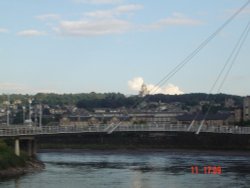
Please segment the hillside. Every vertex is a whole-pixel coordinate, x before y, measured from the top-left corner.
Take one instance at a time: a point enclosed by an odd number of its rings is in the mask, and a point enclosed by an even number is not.
[[[223,94],[213,94],[197,93],[178,95],[166,95],[162,94],[150,95],[143,97],[145,98],[139,98],[137,95],[128,97],[123,94],[119,93],[100,93],[90,92],[92,93],[70,94],[39,93],[35,95],[26,95],[16,94],[10,95],[10,102],[12,103],[17,100],[19,100],[24,104],[28,105],[28,99],[30,98],[34,99],[32,103],[39,103],[46,104],[51,106],[55,106],[57,105],[61,106],[66,105],[75,105],[79,108],[93,109],[94,108],[117,108],[124,107],[128,108],[135,107],[139,103],[143,101],[150,102],[159,102],[166,103],[175,102],[179,102],[189,106],[193,106],[198,105],[200,101],[208,101],[220,104],[224,104],[225,100],[230,98],[234,100],[236,106],[242,106],[243,97],[233,95]],[[0,104],[7,100],[6,95],[0,95]]]

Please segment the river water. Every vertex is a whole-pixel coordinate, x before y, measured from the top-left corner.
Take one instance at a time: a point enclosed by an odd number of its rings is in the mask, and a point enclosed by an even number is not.
[[[100,151],[78,150],[67,151],[38,153],[38,157],[46,164],[46,169],[40,172],[25,175],[16,179],[6,180],[0,180],[0,187],[11,188],[90,188],[164,188],[168,187],[172,188],[193,187],[191,188],[200,187],[204,188],[207,187],[221,187],[225,188],[232,187],[250,187],[250,154],[242,152],[195,151],[183,150],[144,151]]]

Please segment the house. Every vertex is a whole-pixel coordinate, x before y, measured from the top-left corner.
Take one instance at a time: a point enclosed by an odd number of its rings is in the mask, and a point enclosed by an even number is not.
[[[183,112],[181,111],[175,111],[177,112],[171,111],[173,112],[145,112],[131,113],[127,115],[131,118],[132,118],[131,122],[136,122],[153,123],[162,124],[171,123],[175,123],[176,121],[176,116],[179,116],[183,114]]]
[[[67,117],[63,117],[60,121],[60,125],[68,125],[85,126],[94,125],[107,124],[118,123],[122,121],[122,122],[126,122],[124,121],[124,117],[120,116],[114,116],[113,114],[109,115],[105,114],[106,115],[100,114],[92,114],[90,115],[72,115]]]
[[[96,108],[95,110],[94,108],[94,113],[105,113],[109,111],[109,109],[107,108]]]
[[[113,112],[115,113],[107,112],[106,113],[102,113],[84,114],[80,115],[76,114],[67,116],[66,114],[61,120],[60,123],[62,125],[88,125],[109,124],[115,124],[120,122],[123,124],[121,125],[142,124],[150,123],[153,124],[155,123],[159,124],[163,124],[176,123],[176,121],[175,117],[183,114],[183,112],[141,112],[121,113]]]
[[[235,122],[241,122],[243,118],[243,113],[242,109],[236,109],[234,110]]]
[[[217,113],[219,114],[207,114],[209,115],[201,114],[187,114],[179,116],[176,117],[177,121],[177,124],[182,125],[187,125],[191,124],[194,119],[195,123],[196,124],[201,124],[201,123],[204,119],[204,124],[207,125],[229,125],[234,123],[234,117],[230,114],[221,114]]]

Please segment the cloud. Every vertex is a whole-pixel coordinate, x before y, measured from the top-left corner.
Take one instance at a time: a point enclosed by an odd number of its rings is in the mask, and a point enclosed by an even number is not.
[[[158,93],[174,95],[175,94],[183,94],[184,92],[180,90],[180,88],[179,87],[174,85],[175,84],[169,84],[165,87],[162,87],[156,86],[153,84],[145,84],[143,78],[141,77],[136,77],[129,81],[128,80],[128,85],[131,90],[139,92],[143,83],[147,86],[147,88],[151,95],[152,94],[158,94]]]
[[[143,78],[141,77],[137,77],[133,78],[133,79],[128,81],[128,85],[131,90],[136,91],[140,91],[141,87],[144,82]]]
[[[203,23],[200,20],[194,19],[187,17],[184,15],[180,13],[173,13],[173,15],[169,17],[165,18],[155,22],[155,23],[150,24],[142,27],[144,27],[144,29],[157,29],[168,26],[184,26],[182,25],[193,26],[200,25]]]
[[[198,20],[192,19],[180,13],[173,13],[172,16],[155,22],[155,23],[143,25],[138,25],[133,23],[122,16],[126,15],[130,15],[139,10],[143,9],[145,7],[140,4],[128,4],[124,5],[118,6],[112,9],[104,10],[98,10],[89,12],[85,12],[82,19],[74,20],[63,20],[59,21],[55,28],[53,25],[53,30],[59,34],[66,36],[86,37],[93,36],[99,36],[115,34],[119,34],[131,31],[132,30],[140,31],[145,31],[154,29],[158,29],[164,27],[172,25],[199,25],[203,23]]]
[[[32,29],[29,30],[24,30],[17,33],[18,36],[31,37],[38,36],[42,36],[47,34],[44,32]]]
[[[8,93],[13,94],[11,93],[22,94],[33,94],[41,92],[42,93],[56,93],[57,91],[53,89],[41,88],[36,88],[21,84],[13,83],[0,83],[0,91],[3,93]]]
[[[44,14],[42,15],[36,16],[36,18],[43,21],[50,20],[56,20],[60,19],[60,15],[56,14]]]
[[[120,12],[127,12],[139,10],[143,8],[143,5],[139,4],[127,4],[129,5],[125,5],[119,6],[115,9]]]
[[[147,87],[149,91],[153,91],[152,95],[153,94],[161,93],[164,94],[168,94],[172,95],[179,94],[177,95],[182,94],[184,93],[184,92],[180,90],[181,89],[177,86],[173,84],[169,84],[165,87],[159,87],[152,84],[148,84],[150,85],[147,85]]]
[[[107,10],[101,10],[89,12],[85,13],[84,15],[88,17],[103,19],[104,18],[109,18],[119,16],[126,13],[130,13],[138,10],[143,9],[143,5],[137,4],[127,4],[129,5],[125,5],[119,6],[113,9]]]
[[[56,28],[56,31],[64,35],[77,36],[96,36],[100,35],[117,34],[122,33],[127,31],[133,26],[127,21],[116,19],[109,19],[107,20],[92,20],[72,21],[64,21],[60,22],[59,27]]]
[[[94,4],[98,5],[99,4],[118,4],[123,2],[123,0],[74,0],[74,2],[79,3],[83,3]]]
[[[125,5],[119,6],[113,9],[109,10],[101,10],[90,12],[85,13],[84,15],[89,17],[103,19],[103,18],[107,18],[119,16],[126,13],[131,13],[135,11],[139,10],[143,8],[143,5],[137,4],[127,4],[129,5]]]
[[[116,6],[118,7],[108,10],[100,10],[89,12],[84,13],[85,18],[79,20],[75,20],[71,21],[66,20],[59,22],[58,26],[54,28],[55,31],[63,35],[76,36],[81,36],[85,37],[92,36],[97,36],[123,33],[129,31],[133,28],[133,24],[126,20],[118,18],[120,16],[124,14],[131,13],[135,11],[139,10],[143,8],[143,6],[138,4],[127,4],[129,5]]]
[[[4,28],[0,28],[0,33],[7,33],[8,31],[8,29]]]

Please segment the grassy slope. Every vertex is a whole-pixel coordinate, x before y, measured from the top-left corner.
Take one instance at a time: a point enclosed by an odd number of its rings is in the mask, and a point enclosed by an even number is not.
[[[14,154],[13,149],[12,149],[6,145],[6,143],[2,140],[0,138],[0,170],[6,169],[12,167],[18,167],[23,166],[25,165],[25,161],[29,158],[23,154],[19,157]]]

